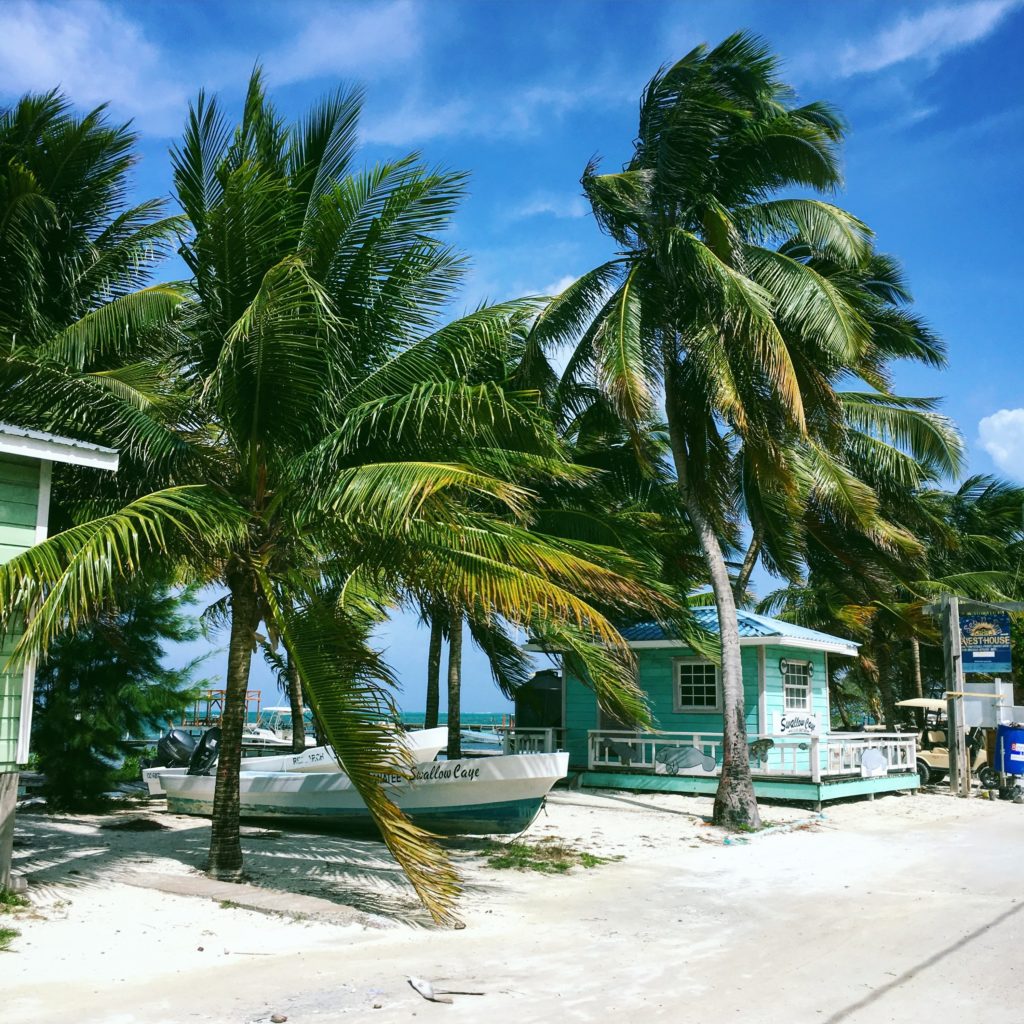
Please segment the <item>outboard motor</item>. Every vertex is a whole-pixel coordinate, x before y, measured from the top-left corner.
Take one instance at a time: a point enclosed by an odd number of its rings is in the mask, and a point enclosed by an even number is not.
[[[165,767],[187,767],[196,747],[196,741],[190,733],[185,730],[174,728],[160,738],[157,744],[157,756],[153,765]]]
[[[221,730],[218,726],[209,729],[202,735],[189,760],[187,775],[207,775],[218,759]]]

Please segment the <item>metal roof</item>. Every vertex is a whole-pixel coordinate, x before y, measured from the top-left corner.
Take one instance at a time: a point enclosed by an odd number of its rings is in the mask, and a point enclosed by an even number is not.
[[[737,615],[741,641],[755,642],[762,640],[776,639],[788,646],[799,646],[803,641],[808,647],[840,649],[854,656],[859,645],[853,641],[745,610],[739,608]],[[653,623],[643,623],[621,629],[622,636],[631,644],[670,643],[680,638],[668,635],[660,625]],[[718,634],[718,616],[715,607],[698,607],[690,610],[694,619],[708,632]]]
[[[118,465],[118,454],[116,450],[67,437],[19,427],[0,422],[0,453],[10,454],[47,461],[86,466],[102,469],[116,470]]]

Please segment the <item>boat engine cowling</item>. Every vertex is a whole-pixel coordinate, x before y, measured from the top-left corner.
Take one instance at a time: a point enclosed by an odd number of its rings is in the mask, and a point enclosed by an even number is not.
[[[209,729],[202,735],[191,756],[188,766],[187,775],[207,775],[218,759],[221,730],[218,726]]]
[[[174,728],[159,739],[157,746],[157,756],[153,764],[165,767],[188,767],[196,746],[196,739],[186,730]]]

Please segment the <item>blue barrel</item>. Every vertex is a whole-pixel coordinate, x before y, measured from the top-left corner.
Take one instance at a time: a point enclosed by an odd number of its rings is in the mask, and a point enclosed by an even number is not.
[[[1014,775],[1024,775],[1024,728],[999,723],[997,732],[996,749],[997,755],[1000,759],[1000,767],[1003,772]]]

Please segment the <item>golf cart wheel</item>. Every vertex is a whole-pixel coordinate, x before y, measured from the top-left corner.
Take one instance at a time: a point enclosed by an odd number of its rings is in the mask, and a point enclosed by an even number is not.
[[[918,759],[916,764],[921,786],[924,787],[938,781],[939,774],[932,769],[925,761]]]

